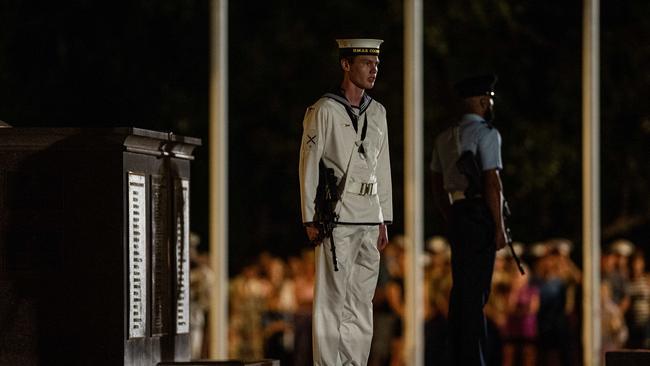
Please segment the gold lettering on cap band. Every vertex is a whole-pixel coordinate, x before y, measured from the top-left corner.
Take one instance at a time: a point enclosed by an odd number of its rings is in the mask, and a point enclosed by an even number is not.
[[[379,53],[379,49],[369,48],[354,48],[353,47],[352,52],[357,53]]]
[[[353,53],[366,53],[379,54],[380,52],[380,50],[379,49],[369,48],[354,48],[350,49],[347,50],[349,50]],[[342,49],[342,51],[344,50],[346,49]]]

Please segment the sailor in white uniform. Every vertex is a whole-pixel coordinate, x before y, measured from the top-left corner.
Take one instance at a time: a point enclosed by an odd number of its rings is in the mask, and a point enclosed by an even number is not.
[[[392,222],[392,192],[386,112],[382,105],[368,96],[365,91],[373,87],[377,76],[381,40],[367,39],[338,39],[343,77],[340,89],[326,94],[308,108],[304,118],[299,170],[300,180],[302,219],[311,242],[318,241],[319,229],[314,223],[316,210],[315,202],[319,176],[319,164],[332,169],[336,177],[340,199],[335,208],[338,220],[333,231],[337,269],[333,268],[332,239],[326,238],[316,246],[316,275],[313,316],[314,366],[366,365],[373,333],[372,301],[378,278],[380,252],[388,242],[386,226]]]

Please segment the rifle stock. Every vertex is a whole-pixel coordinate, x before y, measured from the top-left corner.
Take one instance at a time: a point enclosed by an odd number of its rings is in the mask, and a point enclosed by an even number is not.
[[[336,248],[333,236],[333,231],[338,221],[339,217],[335,210],[340,197],[338,190],[337,179],[332,168],[327,168],[321,160],[319,164],[319,182],[317,190],[316,199],[315,221],[320,233],[315,243],[322,242],[326,237],[330,239],[332,258],[335,272],[339,270],[336,252]]]

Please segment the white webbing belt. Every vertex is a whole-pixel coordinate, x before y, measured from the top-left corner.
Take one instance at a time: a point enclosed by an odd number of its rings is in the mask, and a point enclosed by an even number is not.
[[[464,192],[462,191],[453,191],[448,193],[449,200],[451,204],[456,203],[454,202],[460,201],[466,199],[471,199],[478,198],[482,197],[482,195],[478,195],[470,197],[466,196]]]
[[[466,198],[465,193],[462,191],[451,191],[453,192],[449,192],[449,197],[450,203],[453,203],[457,201],[462,200]]]
[[[377,195],[377,183],[367,183],[353,182],[349,182],[349,183],[346,189],[348,193],[349,192],[363,196],[368,195]]]

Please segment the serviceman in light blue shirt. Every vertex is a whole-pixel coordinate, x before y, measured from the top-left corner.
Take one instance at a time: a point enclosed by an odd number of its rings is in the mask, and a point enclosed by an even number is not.
[[[499,172],[503,167],[501,156],[501,136],[491,123],[494,105],[494,88],[497,78],[493,74],[468,78],[456,84],[455,88],[462,100],[464,113],[460,120],[437,136],[432,156],[433,186],[436,203],[448,225],[452,252],[452,277],[453,283],[449,308],[451,355],[452,364],[466,366],[487,365],[487,330],[483,308],[488,299],[496,251],[505,247],[507,238],[503,217],[503,201],[502,188]],[[468,175],[468,170],[477,172]]]

